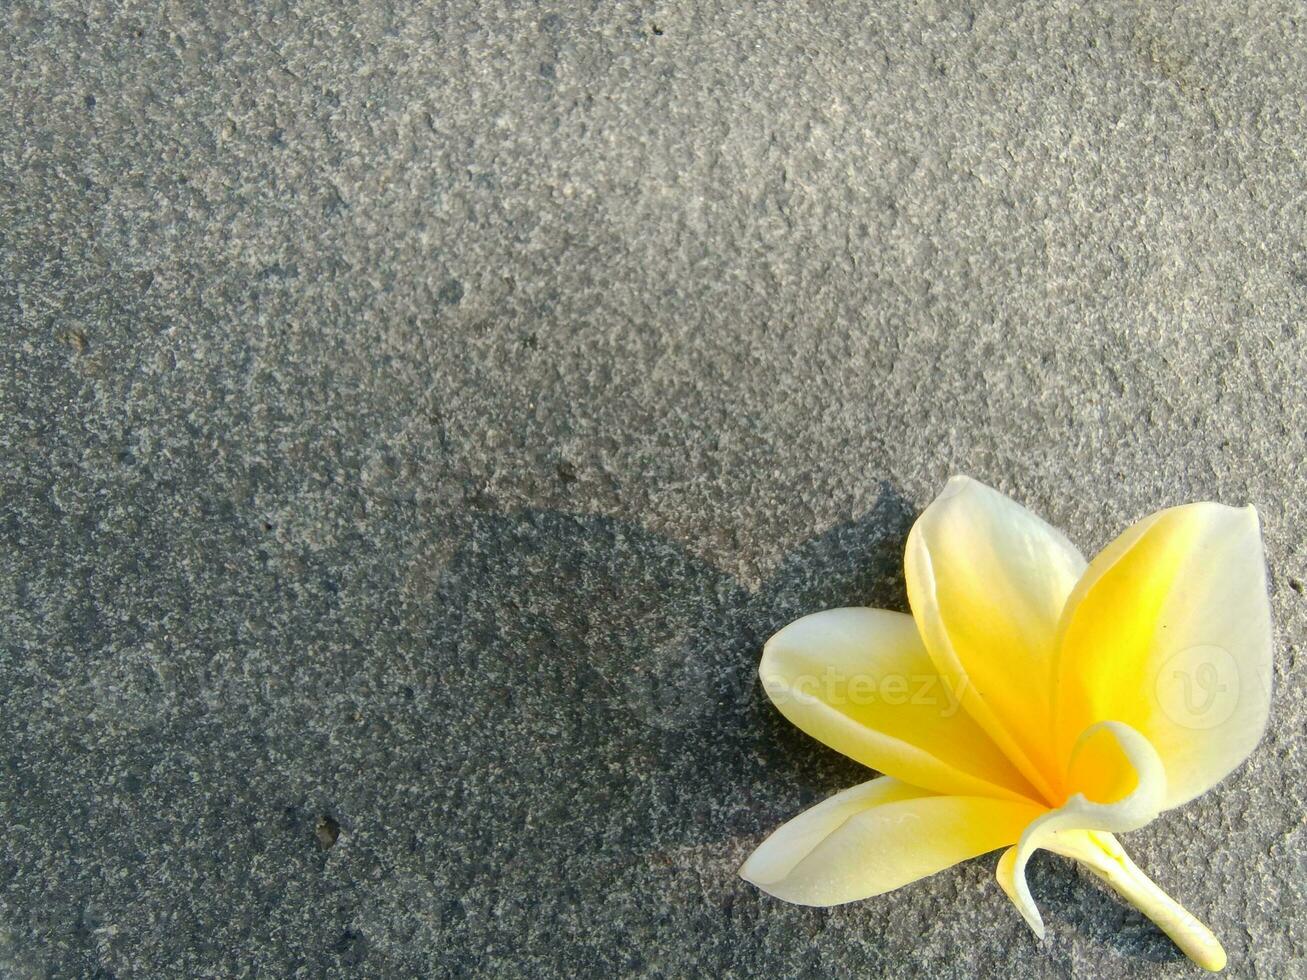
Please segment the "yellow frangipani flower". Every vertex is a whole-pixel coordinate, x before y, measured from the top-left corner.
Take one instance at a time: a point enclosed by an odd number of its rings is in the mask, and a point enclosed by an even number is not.
[[[1271,627],[1259,523],[1255,511],[1202,502],[1164,510],[1137,522],[1089,563],[1063,535],[1002,494],[969,478],[955,477],[919,518],[907,539],[906,580],[912,615],[867,608],[835,609],[801,618],[770,638],[759,671],[767,694],[786,717],[816,739],[884,774],[824,801],[780,827],[749,858],[739,873],[768,893],[793,903],[827,906],[877,895],[996,848],[1007,847],[996,872],[1004,890],[1040,937],[1044,926],[1023,874],[1029,855],[1038,847],[1080,860],[1160,926],[1201,967],[1220,971],[1227,958],[1214,934],[1148,880],[1111,835],[1135,829],[1212,787],[1245,759],[1265,731],[1271,684]]]

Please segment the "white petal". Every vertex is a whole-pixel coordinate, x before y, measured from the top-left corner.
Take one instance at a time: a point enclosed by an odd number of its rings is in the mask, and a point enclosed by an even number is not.
[[[971,479],[955,477],[920,517],[909,536],[905,561],[909,599],[927,649],[946,682],[963,693],[963,705],[1050,804],[1062,798],[1057,783],[1062,766],[1051,745],[1054,655],[1057,625],[1066,601],[1085,567],[1084,559],[1063,535],[1009,498]]]
[[[870,608],[844,608],[808,615],[779,631],[766,645],[759,672],[767,692],[782,713],[805,732],[871,768],[938,793],[1029,798],[1038,795],[960,705],[957,694],[945,684],[925,650],[911,616]]]
[[[884,776],[835,796],[786,823],[762,843],[741,869],[740,875],[781,900],[807,905],[826,906],[857,900],[888,891],[1014,841],[1026,825],[1044,811],[1033,804],[989,798],[929,794]]]
[[[1155,748],[1166,766],[1168,789],[1166,809],[1184,803],[1219,781],[1250,753],[1266,727],[1270,695],[1272,638],[1260,531],[1255,511],[1201,503],[1162,511],[1134,525],[1096,557],[1070,599],[1060,630],[1057,736],[1063,749],[1087,726],[1105,719],[1121,720],[1141,732]]]

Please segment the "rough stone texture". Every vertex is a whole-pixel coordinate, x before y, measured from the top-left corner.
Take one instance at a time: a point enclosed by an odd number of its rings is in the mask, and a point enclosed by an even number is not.
[[[0,64],[0,359],[0,974],[16,977],[544,975],[1181,976],[1192,970],[1157,930],[1067,863],[1041,855],[1031,869],[1050,935],[1039,945],[994,885],[991,855],[878,899],[827,911],[776,904],[734,876],[767,830],[865,773],[787,726],[753,683],[761,640],[791,617],[835,603],[904,606],[900,551],[911,520],[950,472],[967,472],[1016,495],[1092,551],[1141,514],[1190,498],[1256,503],[1264,522],[1279,640],[1272,728],[1250,762],[1216,791],[1126,839],[1137,860],[1223,936],[1237,977],[1307,973],[1303,638],[1307,339],[1307,21],[1298,3],[975,7],[847,3],[118,3],[20,2],[4,9]]]

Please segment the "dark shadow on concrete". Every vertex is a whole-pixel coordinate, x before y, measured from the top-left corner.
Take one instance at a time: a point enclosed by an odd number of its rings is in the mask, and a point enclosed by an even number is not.
[[[596,913],[620,891],[628,902],[650,869],[673,862],[688,849],[716,848],[757,836],[830,792],[866,779],[870,772],[797,732],[766,702],[755,674],[765,637],[801,614],[840,605],[865,604],[904,608],[901,552],[912,514],[898,494],[886,486],[875,509],[808,542],[788,558],[757,593],[656,535],[606,518],[545,512],[477,516],[441,580],[431,627],[432,661],[443,667],[419,695],[442,771],[429,806],[441,822],[442,849],[427,856],[425,873],[446,882],[447,894],[460,897],[466,921],[488,914],[505,895],[530,896],[533,920],[562,927],[568,909],[581,904]],[[584,947],[622,946],[618,920],[595,914]],[[461,941],[469,954],[483,943],[466,934]]]

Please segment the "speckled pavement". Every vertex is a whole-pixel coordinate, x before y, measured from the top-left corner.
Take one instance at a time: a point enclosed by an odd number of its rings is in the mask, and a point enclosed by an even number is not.
[[[110,3],[18,0],[0,20],[0,763],[0,975],[7,977],[1182,977],[1197,973],[1153,926],[1067,862],[1039,854],[1030,873],[1050,934],[1039,944],[993,882],[994,854],[870,901],[824,911],[781,905],[735,877],[736,867],[771,828],[866,773],[785,724],[754,681],[762,640],[796,615],[840,603],[905,607],[900,553],[911,521],[952,472],[968,473],[1013,494],[1091,553],[1144,513],[1196,498],[1257,505],[1264,523],[1278,641],[1271,729],[1248,763],[1210,794],[1123,839],[1137,862],[1222,936],[1235,977],[1307,976],[1305,465],[1307,454],[1307,17],[1298,3],[1141,5],[830,3]]]

